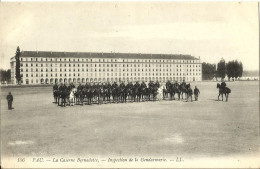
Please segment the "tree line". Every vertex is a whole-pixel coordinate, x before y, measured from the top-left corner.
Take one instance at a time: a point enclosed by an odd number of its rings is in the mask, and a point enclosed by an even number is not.
[[[8,70],[0,69],[0,82],[3,83],[7,82],[8,84],[11,80],[11,71],[9,68]]]
[[[236,60],[230,61],[227,64],[223,58],[218,62],[217,67],[216,68],[216,64],[212,64],[203,62],[202,65],[202,79],[205,80],[211,80],[215,77],[225,78],[226,74],[228,77],[229,78],[233,78],[242,77],[243,73],[243,63]]]

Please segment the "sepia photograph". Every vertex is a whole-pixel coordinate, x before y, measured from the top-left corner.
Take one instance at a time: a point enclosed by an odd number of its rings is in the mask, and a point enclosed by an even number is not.
[[[0,42],[1,148],[1,168],[152,168],[260,168],[259,91],[259,2],[195,2],[151,1],[141,2],[93,1],[91,2],[0,2]]]

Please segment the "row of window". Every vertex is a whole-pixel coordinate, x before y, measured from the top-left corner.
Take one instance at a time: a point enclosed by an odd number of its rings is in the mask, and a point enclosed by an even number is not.
[[[166,76],[173,75],[175,76],[175,73],[171,74],[172,73],[142,73],[142,76],[163,76],[161,75],[165,76],[166,74]],[[140,76],[140,73],[128,73],[130,74],[126,73],[118,73],[119,76]],[[108,74],[110,73],[104,73],[103,76],[117,76],[117,73],[112,74],[114,73]],[[73,74],[74,78],[76,75],[79,76],[80,76],[80,73],[76,74],[76,73],[71,74],[70,72],[68,75],[70,78]],[[200,73],[187,73],[186,75],[200,75]],[[53,77],[55,74],[55,77],[58,77],[58,74],[56,73],[54,74],[50,74],[50,77]],[[186,74],[184,73],[176,73],[177,76],[181,75],[185,75]],[[60,74],[60,77],[65,76],[63,77],[67,77],[67,76],[66,72],[63,76],[63,74]],[[40,75],[40,77],[43,77],[44,75],[42,72]],[[47,73],[46,72],[45,76],[48,77],[49,74]],[[39,77],[38,73],[37,75],[36,73],[35,77]],[[29,77],[29,74],[26,74],[26,77]],[[33,73],[32,75],[31,73],[31,77],[34,77]],[[20,75],[23,77],[23,74]],[[89,75],[92,76],[93,76],[93,74]],[[95,76],[97,76],[96,74]],[[101,74],[100,75],[101,77]]]
[[[33,58],[29,58],[27,57],[23,58],[21,57],[20,61],[57,61],[66,61],[83,62],[96,62],[94,61],[103,62],[119,62],[117,61],[126,62],[165,62],[182,63],[197,63],[200,61],[198,60],[182,60],[164,59],[94,59],[76,58],[42,58],[36,58],[38,57]]]
[[[123,64],[124,65],[117,64],[114,65],[112,63],[111,65],[109,64],[105,65],[107,64],[93,64],[95,65],[90,64],[86,64],[86,68],[87,67],[94,67],[92,66],[97,67],[117,67],[117,65],[119,66],[118,67],[147,67],[151,67],[150,63],[149,65],[147,64],[143,65],[142,63],[142,65],[138,64],[125,64],[127,65]],[[80,66],[81,65],[81,67],[84,67],[85,64],[63,64],[65,65],[61,64],[60,63],[60,67],[68,67],[66,66],[71,67],[73,66],[74,68],[75,66],[80,67]],[[44,67],[48,67],[48,63],[44,64],[40,64],[36,63],[35,66],[37,67],[39,66]],[[159,64],[161,65],[157,65],[155,66],[157,67],[172,67],[172,65],[163,65]],[[200,65],[186,65],[187,68],[188,67],[200,67]],[[25,66],[28,67],[28,65],[31,65],[32,68],[35,65],[32,63],[30,64],[26,63]],[[57,66],[57,64],[53,65],[54,64],[50,64],[50,67]],[[175,65],[178,67],[182,67],[182,65]],[[23,63],[22,62],[20,66],[23,67]],[[154,66],[156,65],[151,65]],[[185,68],[185,65],[183,65],[184,66]]]
[[[123,69],[122,70],[122,71],[126,71],[128,72],[130,70],[130,72],[143,71],[141,72],[145,71],[149,71],[150,72],[151,70],[154,71],[175,71],[171,69]],[[87,73],[90,70],[92,73],[93,71],[98,72],[96,71],[102,72],[102,71],[103,70],[103,72],[107,71],[114,71],[114,70],[115,69],[86,69],[82,68],[82,72],[84,72],[86,70]],[[200,69],[187,69],[187,71],[200,71]],[[60,72],[62,72],[64,69],[64,72],[67,72],[67,69],[65,69],[59,68]],[[80,69],[73,69],[73,72],[77,71],[80,72]],[[175,70],[180,71],[184,70],[186,69],[177,69]],[[47,72],[49,71],[49,69],[47,67],[45,70]],[[35,69],[31,68],[31,72],[34,72],[34,70]],[[44,70],[44,69],[41,68],[40,71],[43,72]],[[51,72],[55,71],[53,69],[50,69],[50,71]],[[35,71],[38,72],[38,70],[40,69],[36,68]],[[58,69],[56,67],[55,70],[56,73]],[[25,69],[26,72],[28,72],[28,69]],[[71,69],[68,69],[69,72],[71,72]],[[21,72],[23,72],[23,69],[21,69]],[[119,71],[120,73],[121,71],[121,70],[120,68]],[[116,72],[117,70],[116,68],[115,70]]]
[[[184,79],[190,80],[193,81],[198,80],[200,79],[196,77],[191,78],[179,77],[152,77],[148,79],[147,77],[143,78],[145,77],[125,78],[123,76],[122,80],[121,78],[103,78],[102,82],[109,81],[119,81],[124,80],[122,81],[129,80],[158,80],[161,82],[166,82],[167,80],[171,80],[176,81],[174,80],[181,81]],[[101,78],[82,78],[77,78],[70,79],[72,78],[66,79],[67,78],[62,79],[61,77],[60,79],[54,78],[56,79],[50,78],[52,79],[44,78],[46,79],[40,78],[42,79],[37,79],[35,80],[36,84],[40,83],[43,84],[47,84],[51,83],[52,84],[58,82],[69,82],[78,83],[83,82],[81,83],[90,82],[100,82],[101,80]],[[26,79],[25,82],[27,84],[34,84],[34,79],[30,79],[32,80],[30,82],[29,79]],[[24,82],[22,79],[21,81],[22,85]]]

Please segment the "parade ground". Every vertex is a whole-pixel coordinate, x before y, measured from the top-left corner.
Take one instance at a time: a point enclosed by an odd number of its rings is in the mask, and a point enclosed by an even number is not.
[[[20,155],[33,156],[66,155],[81,155],[128,156],[132,155],[143,156],[168,156],[181,154],[183,156],[210,156],[215,157],[222,156],[245,155],[252,155],[259,152],[259,81],[246,81],[242,82],[227,82],[227,86],[232,90],[228,102],[217,101],[218,91],[216,87],[217,82],[197,82],[191,83],[192,90],[196,84],[200,91],[199,101],[188,102],[182,101],[169,101],[165,100],[153,102],[128,103],[92,105],[60,107],[53,103],[52,86],[36,87],[25,87],[1,88],[1,123],[2,157],[8,157]],[[13,105],[14,109],[8,110],[7,105],[6,96],[10,90],[12,92],[14,99]]]

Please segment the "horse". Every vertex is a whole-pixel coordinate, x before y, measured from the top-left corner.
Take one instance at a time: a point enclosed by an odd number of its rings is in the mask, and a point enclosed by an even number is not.
[[[90,88],[88,90],[87,88],[85,95],[87,99],[89,105],[91,105],[93,100],[94,94],[94,89]]]
[[[162,90],[165,90],[161,87],[159,88],[158,89],[158,100],[160,100],[164,99],[164,91]]]
[[[111,105],[111,98],[110,100],[111,96],[111,89],[110,88],[106,88],[105,90],[104,88],[103,101],[108,101]]]
[[[219,88],[219,92],[218,99],[219,101],[219,97],[221,94],[222,98],[222,102],[223,100],[223,94],[224,94],[226,98],[226,103],[228,100],[229,93],[231,93],[231,89],[230,89],[227,87],[222,87],[218,82],[217,84],[217,88]]]
[[[75,94],[77,91],[77,89],[76,88],[72,88],[70,93],[69,96],[68,101],[69,99],[69,106],[72,106],[70,105],[74,106],[76,101],[76,97]]]
[[[151,93],[150,89],[147,87],[143,89],[143,93],[142,93],[144,97],[145,101],[150,101],[150,97]]]
[[[119,99],[119,88],[118,87],[114,87],[112,90],[112,92],[113,102],[114,102],[118,103]]]
[[[59,103],[60,96],[61,92],[59,90],[55,90],[53,91],[54,103]]]
[[[191,98],[191,102],[192,102],[192,98],[193,92],[191,88],[189,86],[187,94],[187,103],[190,97]]]
[[[103,94],[103,88],[96,88],[94,91],[94,96],[96,99],[98,103],[98,104],[102,104],[103,102],[103,98],[102,100]]]
[[[167,97],[168,99],[168,94],[170,93],[169,88],[170,87],[167,87],[163,86],[162,91],[163,95],[163,99],[164,101]]]
[[[75,103],[76,105],[80,104],[83,105],[83,97],[84,99],[83,91],[81,90],[76,90],[75,94],[74,92],[75,98]]]
[[[61,100],[61,105],[62,107],[66,107],[67,99],[70,92],[66,89],[62,91],[61,92],[61,96],[60,94]]]
[[[174,101],[175,99],[175,94],[178,94],[178,100],[180,100],[181,90],[179,86],[172,85],[174,86],[172,86],[173,96]]]
[[[156,99],[156,97],[158,93],[158,87],[156,85],[150,88],[150,89],[153,101],[157,100]]]
[[[183,100],[183,95],[185,92],[186,98],[187,101],[188,97],[188,89],[190,86],[190,84],[185,85],[184,84],[180,85],[180,88],[179,88],[181,91],[181,95]]]
[[[126,87],[122,89],[121,90],[121,101],[125,103],[127,102],[128,90],[130,90]]]

